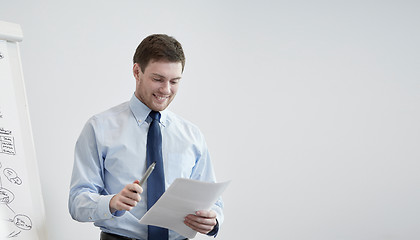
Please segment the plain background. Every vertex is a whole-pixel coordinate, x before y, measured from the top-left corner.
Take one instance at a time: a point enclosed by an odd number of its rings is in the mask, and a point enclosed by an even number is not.
[[[154,3],[136,0],[110,1],[0,0],[0,20],[18,23],[23,28],[24,39],[20,46],[30,112],[46,211],[49,240],[99,239],[99,231],[90,223],[79,223],[71,219],[67,209],[68,190],[73,162],[74,144],[85,122],[90,116],[130,99],[135,87],[131,58],[141,39],[152,33],[166,33],[177,38],[183,45],[187,61],[179,92],[170,109],[197,124],[205,134],[219,181],[234,180],[224,194],[226,220],[217,239],[286,239],[291,240],[362,239],[412,239],[420,237],[420,13],[420,3],[416,1],[165,1]]]

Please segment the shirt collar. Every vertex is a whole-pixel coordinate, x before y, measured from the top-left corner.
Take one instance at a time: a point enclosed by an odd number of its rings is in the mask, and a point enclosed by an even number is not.
[[[151,111],[151,109],[149,108],[142,102],[133,94],[129,102],[130,108],[138,124],[140,125],[146,122],[150,123],[152,119],[148,116]],[[167,110],[162,110],[164,111],[160,111],[161,115],[161,117],[160,121],[161,125],[165,127],[167,124],[166,125],[167,117]]]

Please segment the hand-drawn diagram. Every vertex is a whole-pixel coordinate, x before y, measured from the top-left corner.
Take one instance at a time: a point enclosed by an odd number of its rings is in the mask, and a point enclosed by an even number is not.
[[[11,131],[3,128],[0,128],[0,153],[2,153],[14,155],[16,154],[15,149],[15,145],[13,136],[11,135]]]
[[[9,210],[8,212],[9,218],[5,220],[14,224],[8,228],[12,230],[7,237],[10,238],[16,237],[24,230],[30,230],[32,227],[32,223],[31,219],[27,216],[23,214],[17,214],[9,205],[14,201],[15,197],[14,193],[10,190],[3,187],[0,176],[0,205],[6,206]],[[17,174],[13,169],[9,168],[5,168],[3,173],[9,181],[13,184],[17,185],[21,185],[22,183],[21,179],[19,178]],[[1,169],[1,163],[0,166]]]
[[[6,221],[11,223],[11,224],[7,238],[13,238],[18,237],[23,231],[32,230],[32,223],[31,218],[24,214],[17,213],[12,209],[11,204],[15,199],[15,195],[12,190],[11,190],[3,186],[3,174],[8,181],[10,186],[18,187],[22,185],[22,180],[14,169],[7,167],[0,171],[0,206],[5,206],[7,211],[3,211],[6,215],[7,218]],[[12,131],[0,127],[0,153],[11,155],[16,155],[14,139],[12,135]],[[0,162],[0,169],[3,168],[2,162]]]

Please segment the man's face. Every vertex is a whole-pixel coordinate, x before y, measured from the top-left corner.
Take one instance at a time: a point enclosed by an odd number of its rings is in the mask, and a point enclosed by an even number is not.
[[[157,111],[161,111],[167,108],[174,98],[178,90],[179,82],[182,75],[182,66],[181,62],[155,61],[150,61],[143,73],[139,65],[136,62],[133,67],[133,72],[136,79],[136,89],[135,93],[136,97],[152,110]]]

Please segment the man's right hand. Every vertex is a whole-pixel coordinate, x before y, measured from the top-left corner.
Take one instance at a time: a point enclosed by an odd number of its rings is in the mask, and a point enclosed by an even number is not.
[[[111,213],[115,213],[118,210],[124,210],[129,211],[134,207],[137,205],[137,204],[141,199],[140,195],[143,191],[142,187],[139,184],[139,180],[135,180],[132,184],[128,184],[117,194],[113,197],[111,199],[109,205]]]

